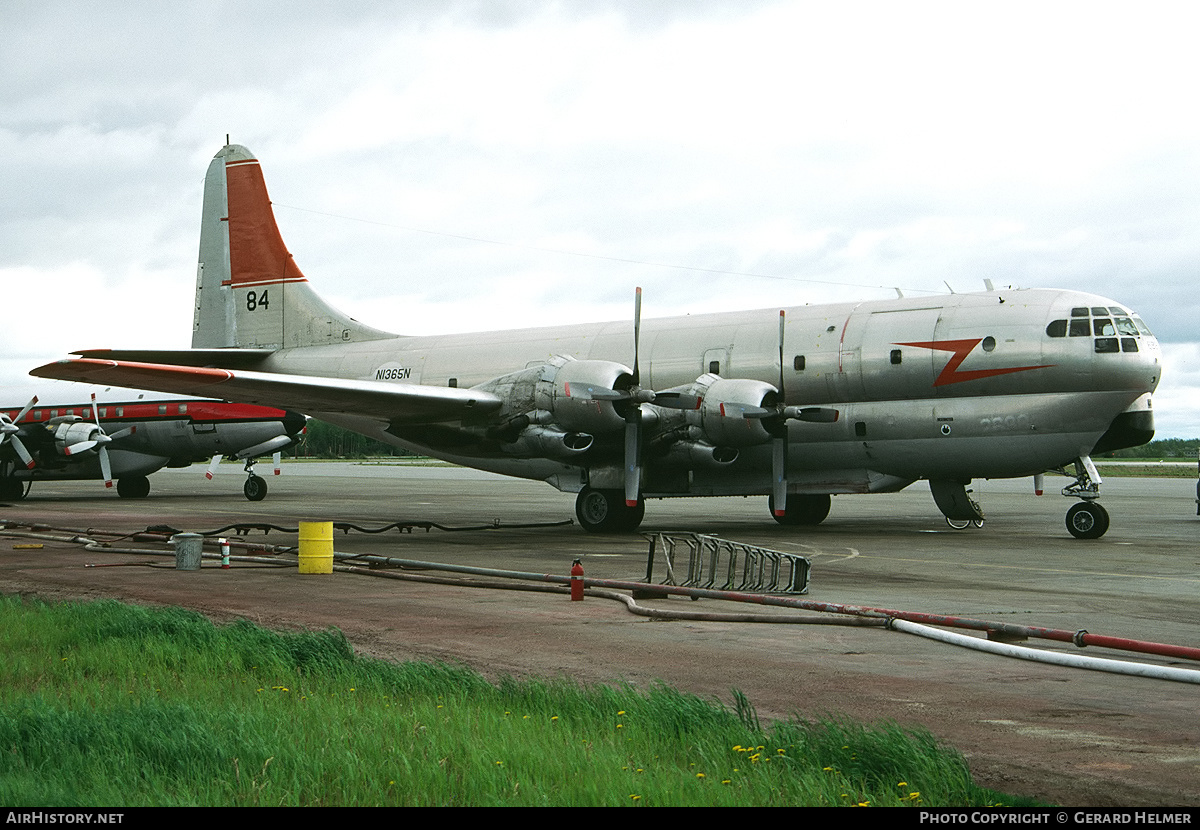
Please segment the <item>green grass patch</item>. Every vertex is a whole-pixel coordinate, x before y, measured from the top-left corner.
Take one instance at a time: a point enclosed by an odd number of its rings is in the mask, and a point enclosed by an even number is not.
[[[280,635],[243,622],[219,626],[188,610],[133,607],[110,601],[52,604],[0,597],[0,630],[5,631],[6,655],[0,667],[0,802],[10,807],[185,805],[542,805],[719,806],[812,805],[1027,806],[1032,803],[975,787],[961,756],[921,731],[835,720],[760,724],[749,701],[738,693],[734,709],[659,685],[645,691],[626,686],[580,686],[564,680],[490,682],[471,670],[444,664],[386,662],[358,657],[338,630]]]

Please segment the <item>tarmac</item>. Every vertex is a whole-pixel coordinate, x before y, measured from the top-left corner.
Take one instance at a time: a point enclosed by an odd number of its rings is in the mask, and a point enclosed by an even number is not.
[[[927,729],[965,754],[978,784],[1070,806],[1135,807],[1200,806],[1200,685],[1000,657],[878,627],[648,618],[630,614],[623,604],[593,596],[575,604],[559,594],[372,578],[359,574],[315,575],[236,561],[228,571],[207,560],[201,571],[178,571],[169,557],[87,550],[69,537],[137,532],[156,525],[203,533],[237,523],[268,523],[292,529],[302,520],[333,520],[373,528],[399,521],[474,529],[336,534],[337,551],[562,576],[581,558],[587,578],[634,581],[646,576],[648,543],[641,535],[593,536],[572,523],[574,497],[541,485],[446,466],[339,463],[287,463],[264,501],[251,503],[241,497],[242,473],[230,464],[207,482],[200,466],[154,474],[147,500],[122,500],[96,482],[36,483],[26,500],[0,505],[0,518],[10,526],[65,529],[37,539],[13,536],[0,541],[0,591],[57,599],[106,597],[195,608],[218,620],[245,618],[276,629],[339,627],[361,653],[389,659],[442,659],[468,664],[492,678],[507,674],[569,677],[580,682],[626,682],[643,687],[659,682],[729,704],[734,688],[746,694],[762,717],[852,717]],[[896,495],[835,496],[829,519],[813,528],[780,528],[767,514],[765,497],[650,501],[642,529],[698,532],[810,558],[813,567],[806,600],[972,618],[1200,648],[1200,527],[1193,479],[1113,478],[1101,488],[1113,525],[1101,540],[1081,541],[1068,536],[1063,516],[1072,502],[1057,495],[1067,479],[1046,478],[1047,495],[1034,497],[1032,480],[973,483],[988,518],[983,528],[949,529],[922,483]],[[1030,639],[1029,649],[1200,671],[1195,661]],[[645,601],[644,605],[674,611],[782,614],[786,612],[708,599],[692,602],[678,597]],[[296,545],[296,532],[254,530],[240,540],[256,545]],[[163,545],[121,540],[116,546],[164,550]]]

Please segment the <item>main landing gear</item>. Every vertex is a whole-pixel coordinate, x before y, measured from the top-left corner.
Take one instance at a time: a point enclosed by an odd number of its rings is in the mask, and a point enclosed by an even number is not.
[[[116,488],[120,498],[135,499],[145,498],[150,493],[150,483],[148,478],[143,475],[134,475],[130,476],[123,476],[117,480],[117,484]]]
[[[831,506],[831,498],[829,494],[788,494],[783,517],[775,514],[773,496],[768,496],[768,509],[775,521],[784,526],[811,526],[819,524],[828,516]]]
[[[1107,510],[1096,501],[1100,496],[1099,486],[1102,480],[1089,456],[1081,456],[1075,463],[1075,481],[1062,490],[1063,496],[1076,497],[1083,500],[1072,506],[1066,513],[1065,523],[1068,530],[1074,537],[1081,539],[1097,539],[1104,535],[1109,528],[1110,520]]]
[[[612,489],[597,489],[589,486],[584,488],[577,496],[576,505],[576,515],[580,524],[586,531],[596,533],[615,533],[635,531],[643,520],[645,509],[644,499],[639,498],[635,507],[627,507],[622,490]]]

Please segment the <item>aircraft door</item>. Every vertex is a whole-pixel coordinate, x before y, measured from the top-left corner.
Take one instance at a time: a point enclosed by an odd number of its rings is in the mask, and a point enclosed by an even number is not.
[[[706,349],[703,354],[701,369],[701,374],[710,373],[728,377],[730,361],[730,351],[729,347]]]
[[[942,307],[937,307],[873,312],[867,316],[861,339],[860,378],[862,395],[868,400],[890,400],[929,397],[933,388],[935,358],[945,360],[945,352],[903,344],[933,341]]]

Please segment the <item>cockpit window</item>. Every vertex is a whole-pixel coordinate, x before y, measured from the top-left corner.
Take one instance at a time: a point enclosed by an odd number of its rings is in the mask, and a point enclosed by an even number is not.
[[[1094,335],[1109,337],[1116,335],[1116,330],[1111,319],[1093,319]]]
[[[1109,309],[1106,307],[1092,307],[1091,310],[1092,316],[1107,316],[1109,313]]]
[[[1089,311],[1087,307],[1074,307],[1071,311],[1071,317],[1085,317],[1089,316]]]
[[[1135,315],[1132,318],[1140,333],[1145,336],[1152,336],[1151,332],[1141,318]]]
[[[1065,337],[1067,332],[1067,320],[1063,319],[1052,321],[1047,327],[1046,332],[1049,337]]]
[[[1131,319],[1127,317],[1116,317],[1115,322],[1118,333],[1122,335],[1135,335],[1139,332]]]
[[[1091,329],[1090,320],[1086,318],[1081,319],[1071,319],[1070,324],[1069,335],[1072,337],[1091,336]]]

